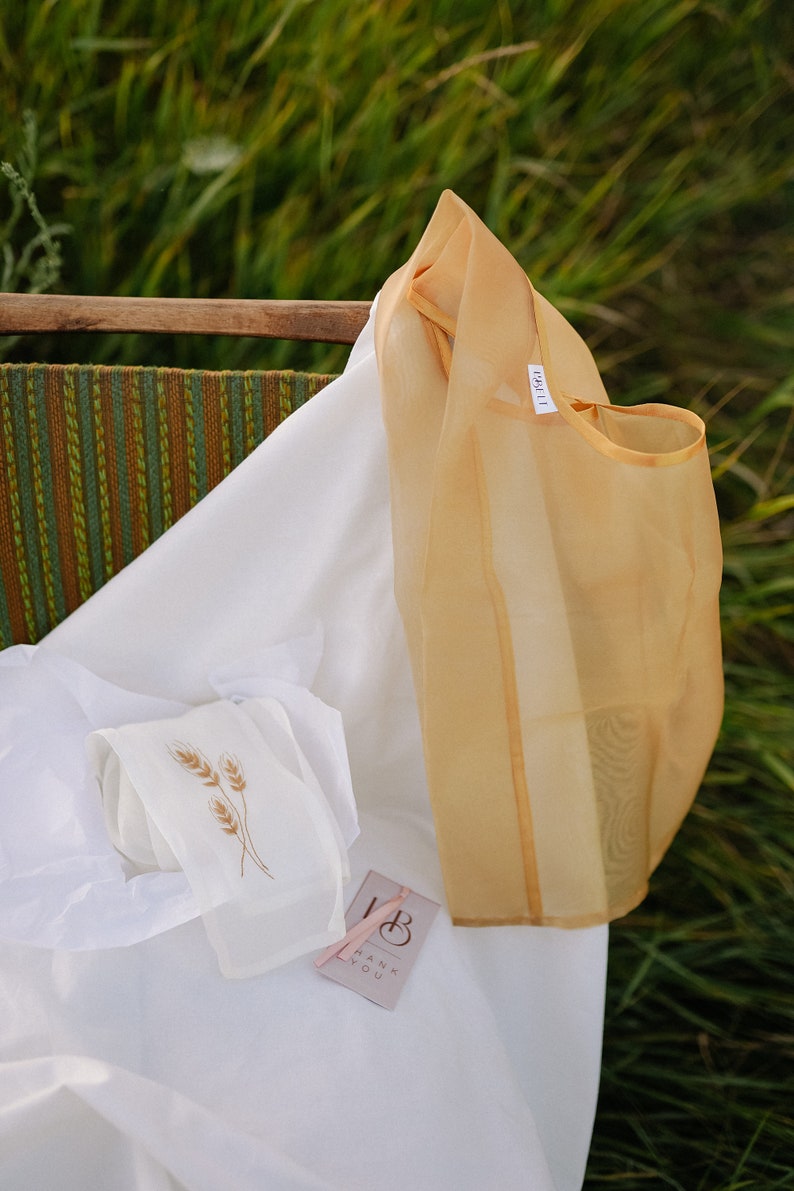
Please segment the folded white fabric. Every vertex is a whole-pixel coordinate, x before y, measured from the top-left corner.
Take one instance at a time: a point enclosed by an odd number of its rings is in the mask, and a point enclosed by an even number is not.
[[[95,729],[180,716],[218,698],[277,698],[341,826],[346,760],[334,743],[334,716],[342,718],[363,832],[350,851],[353,886],[372,868],[441,903],[444,892],[424,774],[421,735],[404,635],[395,601],[386,451],[371,325],[354,347],[346,372],[292,416],[194,509],[35,648],[19,647],[0,655],[0,1181],[3,1191],[50,1187],[56,1170],[59,1191],[183,1187],[192,1191],[308,1191],[480,1190],[578,1191],[582,1183],[598,1084],[608,928],[453,927],[443,907],[393,1014],[321,977],[308,956],[251,980],[224,980],[197,922],[197,905],[184,872],[150,871],[126,880],[107,830],[83,741]],[[307,653],[318,624],[323,634],[315,672],[280,641]],[[262,859],[277,872],[266,840],[256,840]]]
[[[94,731],[87,739],[88,754],[98,777],[110,839],[128,863],[130,875],[157,869],[185,871],[225,977],[254,976],[343,937],[345,930],[342,890],[350,871],[343,837],[314,771],[297,742],[287,712],[273,697],[236,702],[221,700],[194,708],[182,716]]]
[[[137,796],[132,796],[117,753],[105,743],[105,815],[85,743],[91,732],[180,719],[191,712],[190,703],[137,692],[102,678],[84,666],[41,647],[18,646],[0,653],[0,731],[7,743],[0,756],[4,816],[0,844],[0,938],[63,950],[126,947],[196,917],[204,908],[198,885],[190,883],[187,871]],[[244,660],[227,662],[206,671],[206,701],[266,701],[279,722],[287,721],[292,739],[287,765],[320,789],[345,873],[345,853],[359,833],[342,714],[309,690],[326,651],[322,629],[315,623],[307,632],[290,636],[281,643],[249,651]],[[201,805],[211,831],[220,831],[204,801]],[[245,894],[254,891],[250,880],[239,881],[239,853],[236,879]],[[168,758],[170,782],[178,776],[178,767]],[[118,771],[114,793],[112,787],[114,765]]]

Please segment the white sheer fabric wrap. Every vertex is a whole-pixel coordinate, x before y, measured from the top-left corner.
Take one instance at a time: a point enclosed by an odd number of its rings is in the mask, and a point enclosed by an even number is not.
[[[99,782],[108,834],[132,874],[184,870],[225,977],[254,976],[345,936],[343,888],[350,874],[346,840],[324,793],[323,784],[298,742],[285,707],[273,697],[239,701],[220,700],[191,709],[182,716],[94,731],[88,738],[88,753]],[[354,821],[355,813],[340,717],[305,690],[320,718],[312,738],[330,789],[343,777],[343,818]]]

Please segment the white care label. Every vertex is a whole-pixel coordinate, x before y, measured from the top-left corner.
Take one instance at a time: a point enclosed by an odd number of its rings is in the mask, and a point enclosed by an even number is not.
[[[528,369],[529,383],[534,407],[536,414],[541,414],[557,412],[557,407],[551,395],[543,366],[538,364],[529,364]]]

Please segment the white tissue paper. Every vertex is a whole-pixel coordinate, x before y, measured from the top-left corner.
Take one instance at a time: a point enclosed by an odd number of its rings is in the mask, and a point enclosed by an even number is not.
[[[59,949],[102,949],[133,944],[201,915],[225,976],[257,974],[344,936],[342,887],[349,875],[347,849],[359,832],[341,715],[309,690],[323,655],[322,633],[318,630],[211,672],[206,682],[219,699],[196,707],[131,691],[103,680],[80,664],[44,650],[21,645],[2,654],[5,690],[15,696],[5,704],[13,745],[3,756],[5,823],[0,853],[0,934],[6,939]],[[193,746],[211,763],[210,786],[175,758],[181,746]]]

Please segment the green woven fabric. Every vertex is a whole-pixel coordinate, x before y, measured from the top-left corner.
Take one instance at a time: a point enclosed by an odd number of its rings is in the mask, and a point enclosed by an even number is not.
[[[247,456],[276,426],[333,378],[294,372],[206,372],[159,368],[0,364],[0,647],[38,640],[158,537]]]

